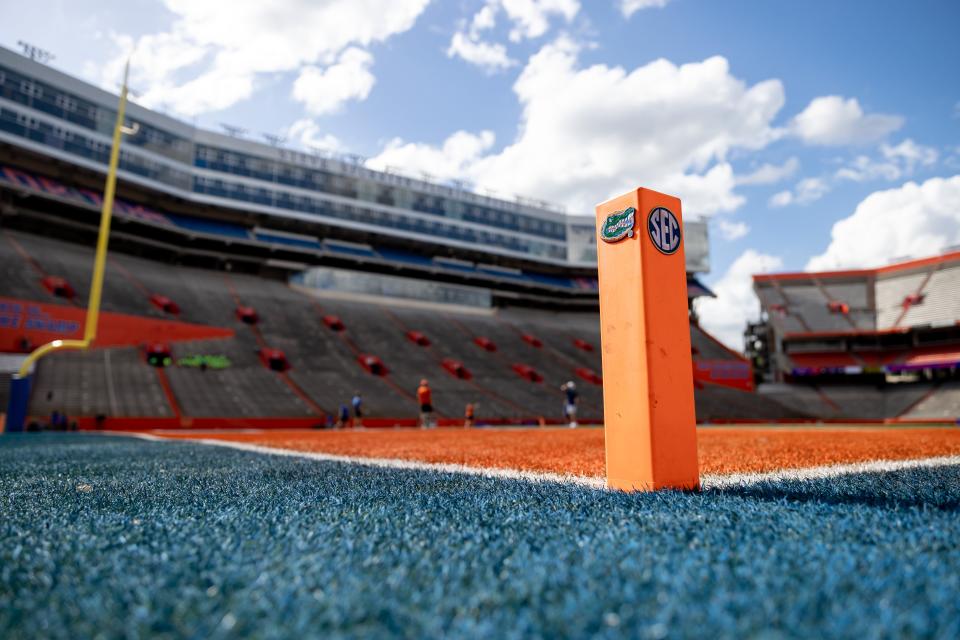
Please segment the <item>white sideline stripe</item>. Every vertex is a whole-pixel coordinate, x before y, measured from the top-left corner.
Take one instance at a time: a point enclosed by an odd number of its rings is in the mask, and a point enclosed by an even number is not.
[[[155,442],[169,442],[184,441],[270,455],[308,459],[318,461],[348,463],[387,469],[442,472],[521,481],[572,484],[593,489],[606,489],[605,478],[545,472],[479,467],[453,463],[434,463],[388,458],[373,458],[302,451],[214,439],[195,439],[167,438],[141,433],[117,432],[103,432],[107,434],[133,437]],[[754,473],[706,474],[701,476],[701,489],[716,489],[745,486],[768,482],[828,479],[859,473],[879,473],[913,469],[960,465],[960,455],[888,461],[881,460]]]
[[[941,456],[927,458],[887,461],[881,460],[855,463],[828,465],[814,467],[782,470],[760,473],[711,474],[702,476],[701,483],[704,488],[719,488],[750,485],[765,482],[788,481],[806,481],[831,478],[860,473],[878,473],[923,468],[932,468],[944,466],[960,465],[960,456]]]
[[[491,478],[540,482],[575,484],[589,488],[600,489],[605,488],[605,480],[601,478],[552,473],[493,468],[476,467],[453,463],[433,463],[387,458],[375,458],[339,455],[319,452],[311,452],[269,447],[260,445],[212,439],[198,439],[166,438],[143,434],[116,432],[115,435],[125,435],[153,441],[166,442],[184,441],[270,455],[308,459],[317,461],[346,463],[397,470],[429,471],[481,476]]]

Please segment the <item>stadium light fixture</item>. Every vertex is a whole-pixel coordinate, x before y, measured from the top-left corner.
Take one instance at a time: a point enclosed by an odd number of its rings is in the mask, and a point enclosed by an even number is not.
[[[18,40],[17,44],[22,49],[23,55],[31,60],[42,64],[46,64],[55,59],[56,56],[50,52],[44,49],[35,46],[22,40]]]
[[[280,147],[286,142],[286,138],[282,136],[267,133],[263,133],[262,136],[271,146],[276,147]]]
[[[236,126],[225,123],[220,123],[221,128],[231,137],[240,138],[245,136],[248,132],[247,130],[241,127]]]

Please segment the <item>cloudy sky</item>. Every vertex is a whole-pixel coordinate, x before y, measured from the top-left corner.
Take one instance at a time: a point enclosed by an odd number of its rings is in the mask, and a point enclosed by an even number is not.
[[[703,322],[736,348],[745,317],[756,313],[749,275],[764,271],[880,265],[894,258],[931,254],[960,242],[960,37],[960,3],[949,0],[859,2],[738,0],[231,0],[34,0],[30,3],[1,0],[0,44],[12,48],[21,39],[54,52],[53,65],[115,91],[126,55],[135,50],[131,84],[141,104],[211,129],[227,123],[250,130],[250,136],[285,135],[290,146],[322,147],[365,156],[372,167],[390,166],[563,204],[570,211],[590,213],[593,204],[639,184],[675,194],[683,199],[685,216],[711,219],[713,271],[706,279],[720,296],[702,304]]]

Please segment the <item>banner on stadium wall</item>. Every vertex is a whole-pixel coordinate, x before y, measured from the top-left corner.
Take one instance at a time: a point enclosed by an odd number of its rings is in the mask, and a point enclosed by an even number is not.
[[[82,308],[0,297],[0,352],[25,352],[56,339],[82,339],[86,309]],[[109,312],[101,312],[97,338],[93,347],[108,347],[137,346],[147,342],[172,342],[233,337],[234,333],[231,329],[160,319],[142,317]]]
[[[754,385],[752,368],[749,362],[736,360],[697,360],[693,362],[694,380],[750,391],[754,391]]]

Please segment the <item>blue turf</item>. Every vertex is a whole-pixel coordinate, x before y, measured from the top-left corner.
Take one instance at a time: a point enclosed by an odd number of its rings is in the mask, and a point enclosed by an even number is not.
[[[0,637],[184,636],[333,637],[718,637],[960,637],[960,467],[861,476],[813,483],[783,483],[694,494],[624,495],[563,486],[434,473],[388,470],[254,454],[188,443],[155,443],[106,436],[26,434],[0,437]]]

